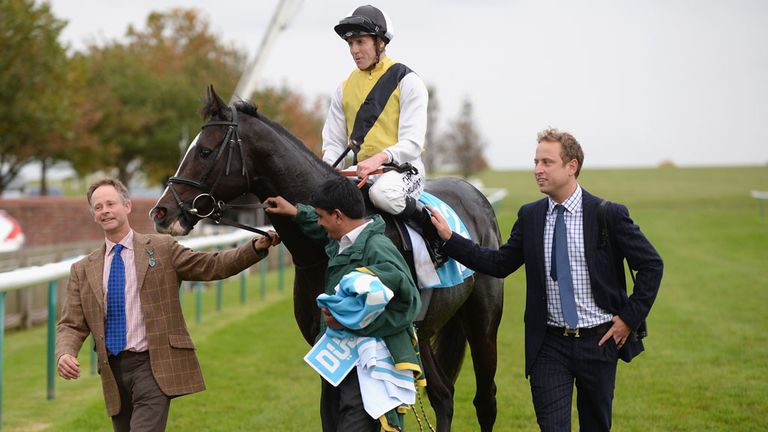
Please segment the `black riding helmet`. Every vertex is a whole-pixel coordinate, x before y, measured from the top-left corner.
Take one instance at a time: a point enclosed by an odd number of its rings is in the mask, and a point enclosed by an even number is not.
[[[370,5],[365,5],[357,8],[353,11],[351,15],[341,20],[334,28],[335,31],[341,38],[346,39],[352,36],[367,35],[379,36],[387,45],[394,36],[391,30],[391,24],[386,16],[382,11],[375,7]]]

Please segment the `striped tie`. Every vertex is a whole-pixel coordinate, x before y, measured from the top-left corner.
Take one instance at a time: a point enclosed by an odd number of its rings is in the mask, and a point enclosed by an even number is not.
[[[108,279],[107,305],[106,328],[106,346],[109,353],[113,355],[117,355],[124,350],[126,343],[125,288],[125,267],[124,262],[120,254],[124,246],[121,244],[116,244],[113,249],[114,252]]]

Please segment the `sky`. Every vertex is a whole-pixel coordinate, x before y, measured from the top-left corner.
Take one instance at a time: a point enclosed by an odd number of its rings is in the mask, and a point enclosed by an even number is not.
[[[494,169],[532,168],[537,132],[551,126],[573,133],[585,151],[585,167],[650,167],[668,161],[680,166],[764,165],[768,163],[768,31],[768,2],[761,0],[507,0],[394,0],[373,3],[391,17],[395,35],[386,52],[390,57],[411,67],[435,90],[439,115],[438,132],[447,130],[449,120],[457,118],[464,99],[473,103],[475,123],[486,145],[485,156]],[[213,33],[253,56],[259,46],[278,0],[177,1],[173,0],[51,0],[53,14],[69,22],[61,37],[75,51],[89,43],[121,38],[130,23],[142,28],[148,13],[177,7],[196,8],[210,21]],[[345,44],[333,31],[333,26],[362,2],[341,0],[303,0],[286,30],[276,38],[263,70],[262,86],[288,86],[311,99],[328,97],[355,66]],[[201,83],[201,97],[207,83]]]

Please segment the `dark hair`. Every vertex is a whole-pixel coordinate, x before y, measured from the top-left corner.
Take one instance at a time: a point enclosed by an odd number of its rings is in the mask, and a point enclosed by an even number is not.
[[[130,199],[129,191],[125,185],[120,181],[116,179],[107,177],[108,178],[102,178],[92,183],[89,187],[87,193],[87,200],[90,206],[92,196],[96,189],[102,186],[108,185],[113,186],[118,193],[120,197],[123,204],[127,203]]]
[[[552,142],[557,142],[561,144],[561,151],[560,155],[563,162],[565,164],[574,159],[578,162],[578,164],[575,175],[577,179],[583,164],[584,156],[582,148],[574,136],[567,132],[560,131],[554,128],[549,128],[538,133],[537,142],[540,143],[543,141]]]
[[[330,213],[337,209],[346,216],[353,219],[362,219],[365,215],[365,206],[362,194],[352,181],[343,177],[338,176],[324,182],[320,186],[312,195],[309,204],[316,208],[322,209]]]

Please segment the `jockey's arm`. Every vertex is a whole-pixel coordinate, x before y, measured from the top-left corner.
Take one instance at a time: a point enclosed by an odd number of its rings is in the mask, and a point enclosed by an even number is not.
[[[424,148],[427,125],[428,92],[421,78],[416,73],[410,73],[403,78],[400,83],[400,110],[398,130],[398,142],[383,150],[388,156],[388,162],[399,164],[419,159]]]
[[[348,136],[346,128],[346,120],[341,101],[342,95],[342,88],[340,84],[335,93],[333,94],[322,133],[323,144],[322,145],[323,161],[328,164],[333,164],[346,148],[348,140]],[[343,162],[337,168],[343,168]]]

